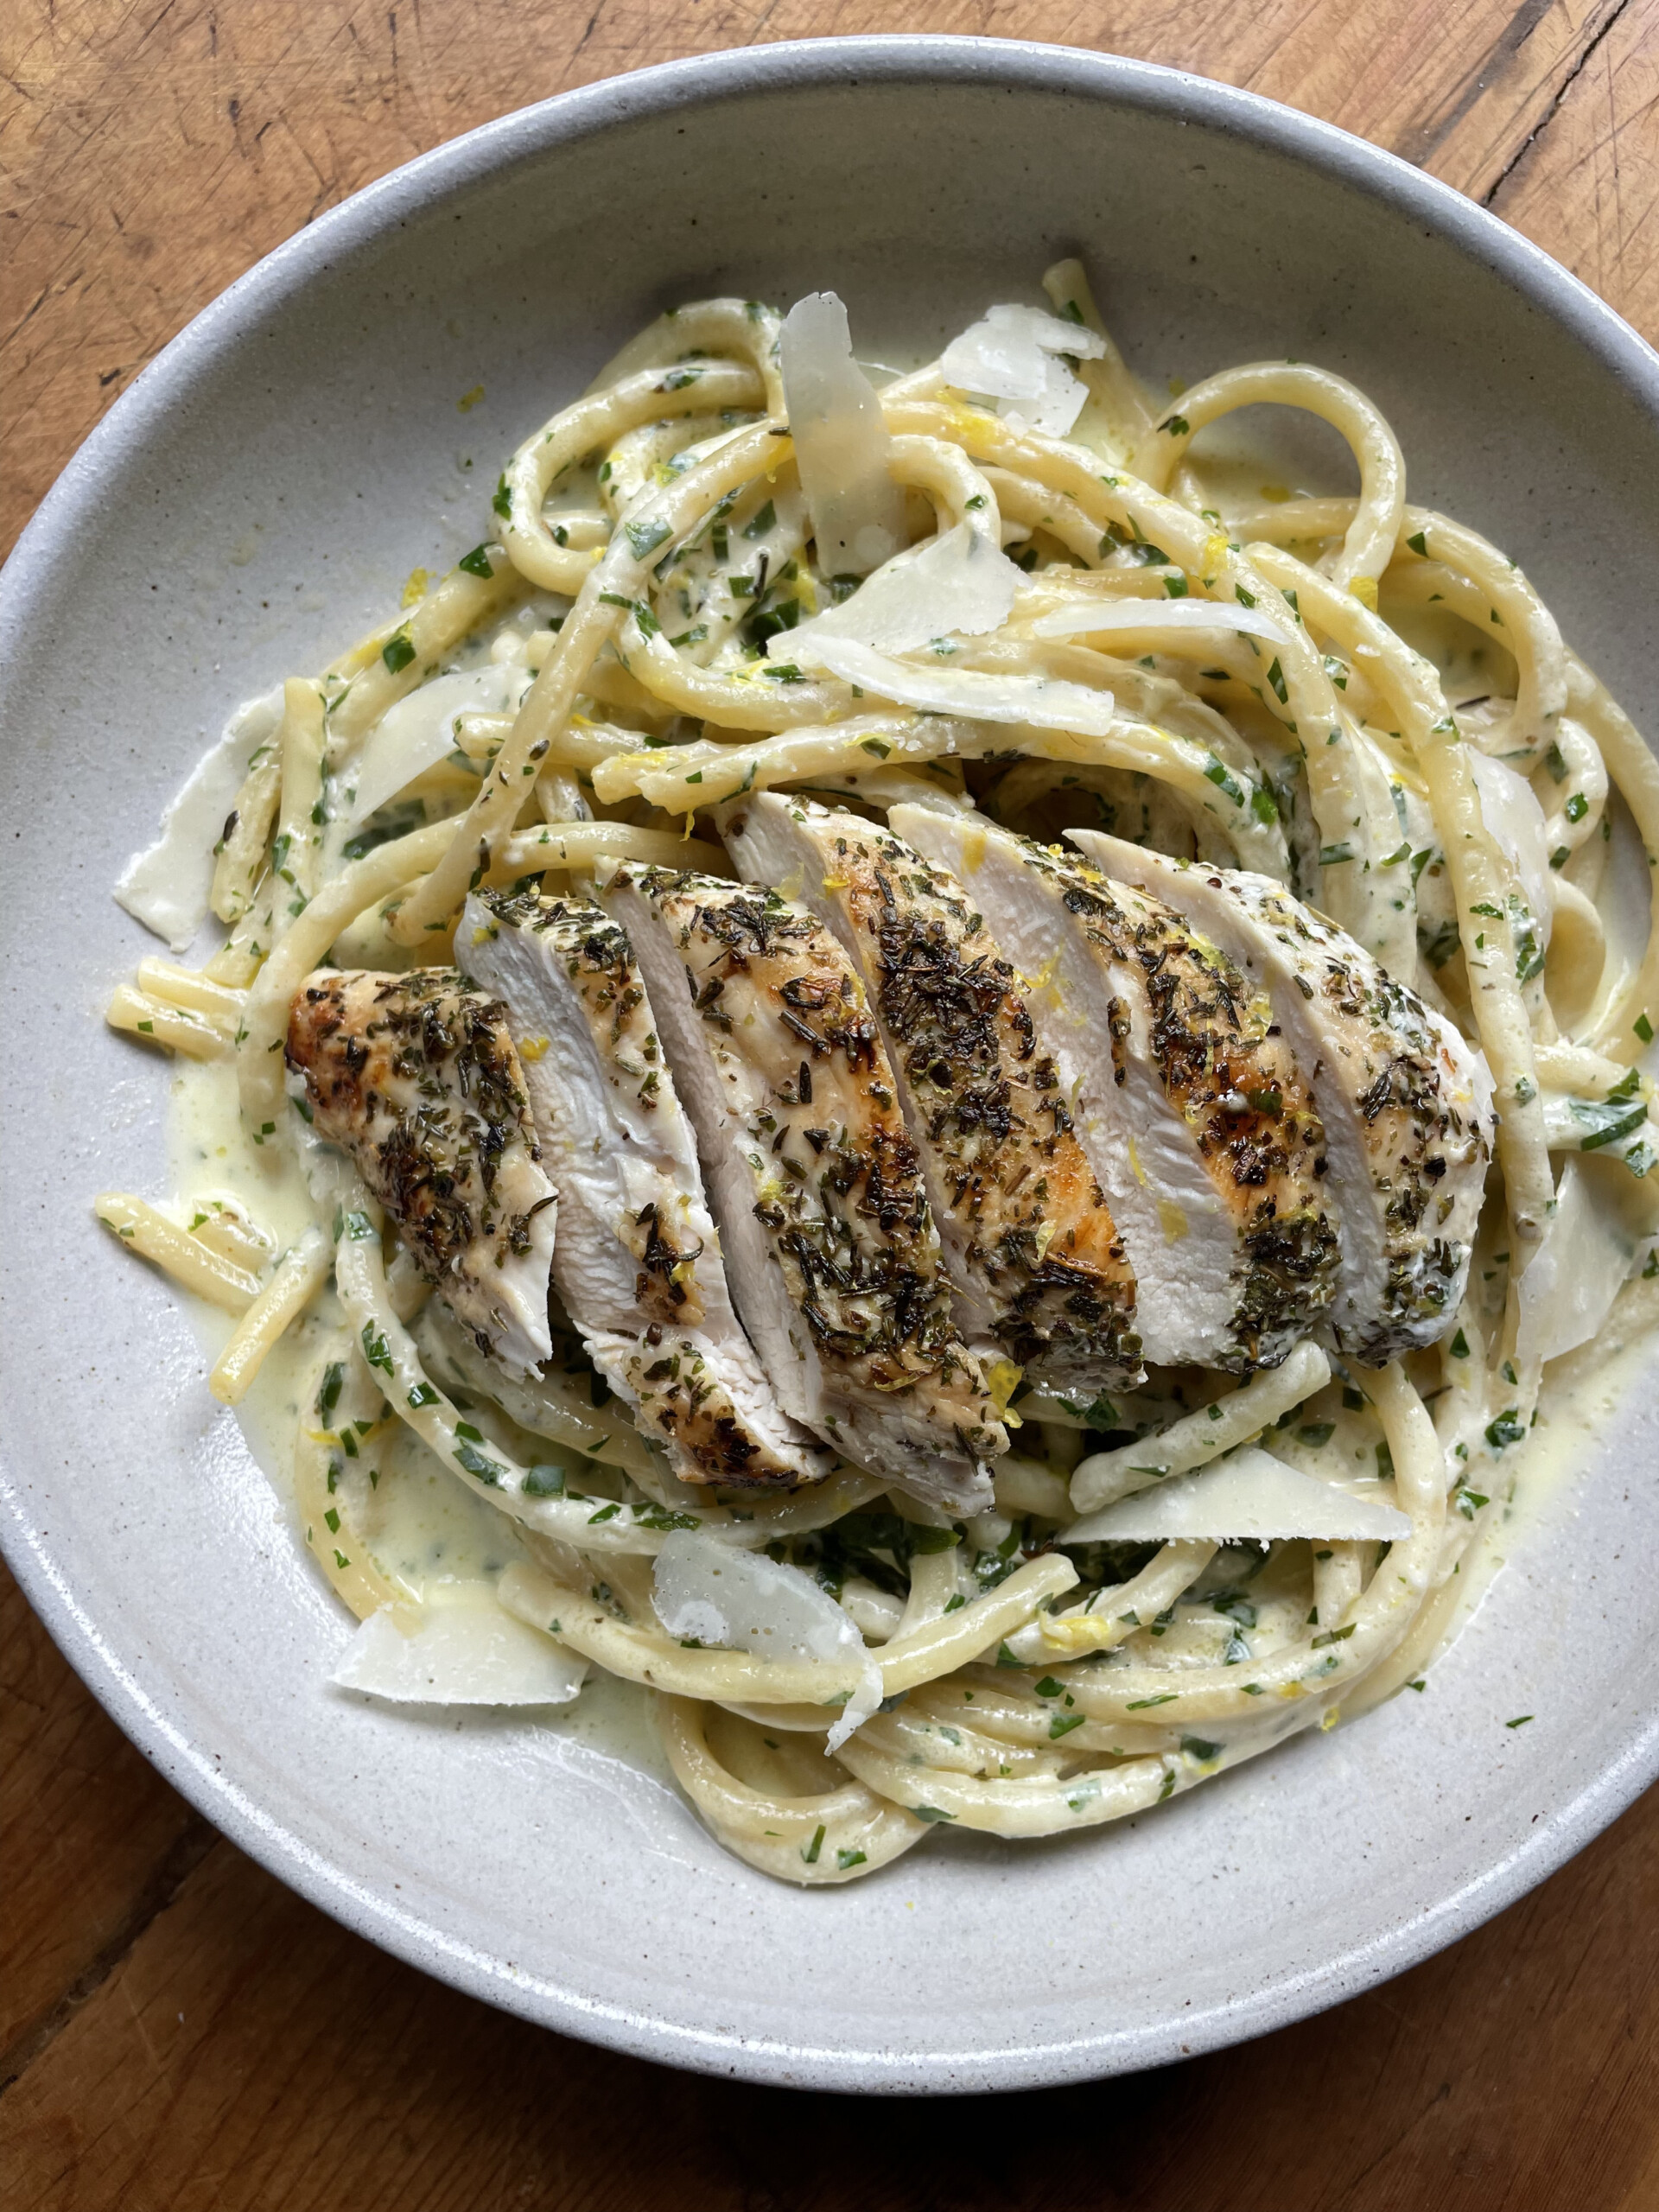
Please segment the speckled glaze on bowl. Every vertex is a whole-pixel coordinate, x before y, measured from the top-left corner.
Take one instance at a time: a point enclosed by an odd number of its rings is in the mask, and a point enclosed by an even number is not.
[[[1511,1901],[1611,1821],[1659,1769],[1659,1427],[1644,1402],[1624,1409],[1512,1558],[1429,1688],[1317,1742],[1299,1741],[1148,1818],[1052,1846],[952,1836],[851,1889],[805,1894],[772,1885],[722,1855],[665,1784],[550,1730],[375,1709],[326,1688],[343,1623],[228,1415],[207,1399],[195,1335],[164,1287],[116,1253],[87,1206],[98,1187],[163,1188],[162,1070],[100,1028],[103,999],[148,942],[108,896],[118,872],[227,709],[378,620],[416,562],[440,568],[477,538],[505,453],[659,306],[718,289],[781,299],[830,285],[849,299],[856,328],[920,355],[993,298],[1026,296],[1058,252],[1085,251],[1130,358],[1159,377],[1269,354],[1314,358],[1363,382],[1402,433],[1415,489],[1523,556],[1573,639],[1633,704],[1659,561],[1659,359],[1594,296],[1492,217],[1356,139],[1250,96],[1139,63],[1006,42],[900,38],[778,46],[647,70],[505,118],[406,167],[321,219],[232,287],[143,374],[67,469],[0,579],[5,762],[15,811],[3,922],[8,1026],[3,1325],[6,1554],[61,1648],[118,1720],[175,1783],[240,1845],[340,1920],[456,1986],[566,2032],[709,2072],[840,2089],[957,2091],[1053,2082],[1153,2064],[1280,2025],[1395,1974]]]

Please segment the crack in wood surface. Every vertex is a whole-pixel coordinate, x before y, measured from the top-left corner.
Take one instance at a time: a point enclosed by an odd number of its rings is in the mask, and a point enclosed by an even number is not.
[[[1443,118],[1402,134],[1392,149],[1418,166],[1426,166],[1433,152],[1448,137],[1481,98],[1497,67],[1512,60],[1550,12],[1555,0],[1526,0],[1449,95],[1452,103]]]
[[[215,1827],[199,1816],[193,1816],[141,1890],[137,1892],[124,1923],[41,2015],[29,2024],[0,2055],[0,2101],[119,1967],[159,1915],[169,1908],[201,1862],[221,1840]]]
[[[1630,0],[1617,0],[1617,3],[1587,42],[1557,90],[1542,119],[1518,144],[1492,182],[1480,196],[1482,204],[1491,208],[1509,177],[1557,116],[1570,91],[1599,48],[1614,29],[1630,3]]]

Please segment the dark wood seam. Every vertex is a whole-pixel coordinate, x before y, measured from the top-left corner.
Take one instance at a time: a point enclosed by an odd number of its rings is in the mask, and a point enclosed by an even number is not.
[[[15,2084],[128,1955],[151,1923],[175,1902],[188,1880],[220,1838],[211,1824],[194,1815],[150,1874],[118,1929],[56,1999],[20,2030],[0,2056],[0,2099]]]
[[[1567,93],[1595,52],[1624,15],[1630,0],[1620,0],[1588,42],[1561,84],[1541,122],[1516,150],[1481,199],[1481,205],[1492,208],[1497,194],[1527,152],[1541,138],[1561,106]]]

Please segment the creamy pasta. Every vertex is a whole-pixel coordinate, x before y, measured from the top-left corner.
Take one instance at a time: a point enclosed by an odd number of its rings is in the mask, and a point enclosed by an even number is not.
[[[1446,1628],[1458,1563],[1513,1488],[1547,1366],[1645,1319],[1658,1268],[1649,1075],[1659,969],[1644,882],[1659,848],[1659,769],[1515,561],[1461,523],[1409,501],[1399,442],[1363,391],[1308,362],[1245,365],[1155,404],[1108,336],[1077,262],[1046,273],[1047,308],[993,307],[935,361],[874,388],[830,295],[791,310],[716,299],[662,316],[514,453],[495,486],[486,538],[350,652],[245,709],[120,895],[182,950],[195,868],[224,938],[200,967],[150,957],[111,1000],[109,1023],[178,1057],[198,1131],[168,1203],[106,1193],[98,1212],[124,1243],[234,1319],[208,1382],[227,1405],[265,1387],[289,1425],[297,1529],[359,1630],[336,1680],[383,1697],[554,1706],[598,1669],[650,1690],[672,1770],[711,1833],[753,1867],[803,1884],[860,1877],[951,1825],[1020,1839],[1133,1814],[1420,1681]],[[962,1192],[991,1158],[935,1047],[945,979],[1001,1073],[1003,1114],[1046,1116],[1035,1248],[992,1264]],[[1351,448],[1357,494],[1304,493],[1207,458],[1206,428],[1259,404],[1311,410]],[[675,1084],[696,1135],[656,1172],[706,1230],[672,1231],[664,1205],[592,1196],[660,1133]],[[776,1014],[789,1064],[746,1121],[715,1095]],[[638,1291],[638,1315],[598,1314],[575,1255],[584,1220]],[[897,1251],[897,1189],[912,1192],[890,1333],[846,1346]],[[696,1440],[705,1356],[732,1396],[717,1464]],[[213,775],[239,779],[211,855],[192,846]],[[739,990],[698,1093],[709,994]],[[580,964],[593,1034],[559,1028]],[[556,1126],[588,1100],[602,1135]],[[1006,1211],[1031,1161],[986,1192]],[[1059,1211],[1061,1160],[1084,1195]],[[779,1366],[812,1363],[817,1401]]]

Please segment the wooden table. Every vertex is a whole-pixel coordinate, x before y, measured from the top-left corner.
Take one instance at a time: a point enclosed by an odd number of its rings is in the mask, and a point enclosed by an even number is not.
[[[0,2195],[10,2212],[388,2206],[442,2212],[507,2206],[752,2212],[976,2207],[1313,2212],[1652,2212],[1659,2204],[1659,1791],[1529,1897],[1442,1955],[1334,2012],[1232,2051],[1113,2083],[1003,2099],[968,2112],[752,2088],[663,2071],[529,2029],[387,1959],[293,1896],[220,1838],[157,1777],[86,1694],[8,1582],[4,1585],[4,1961],[0,1985]],[[1659,339],[1659,0],[1219,0],[1183,10],[1153,0],[918,0],[904,13],[849,0],[14,0],[0,29],[7,171],[4,376],[10,420],[2,542],[6,545],[111,397],[193,314],[281,238],[386,169],[486,118],[569,86],[672,56],[758,41],[902,28],[1033,37],[1140,55],[1243,84],[1345,125],[1432,169],[1528,232]]]

